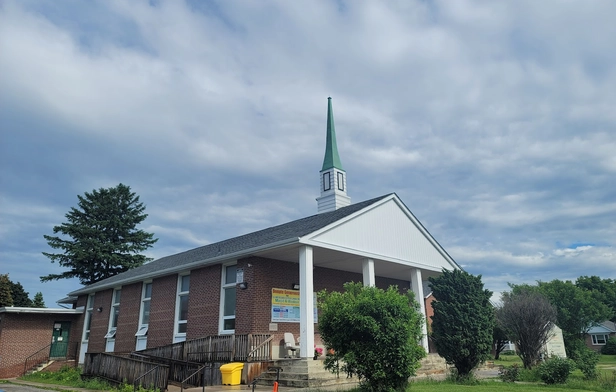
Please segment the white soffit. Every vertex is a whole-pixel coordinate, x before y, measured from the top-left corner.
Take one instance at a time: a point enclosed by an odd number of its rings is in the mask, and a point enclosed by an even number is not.
[[[327,227],[301,239],[300,242],[328,248],[355,250],[364,254],[382,255],[386,259],[394,259],[408,262],[413,265],[421,264],[429,266],[436,270],[458,268],[453,261],[448,258],[445,253],[436,242],[420,225],[411,214],[407,214],[406,208],[393,196],[382,203],[362,211],[346,220]]]

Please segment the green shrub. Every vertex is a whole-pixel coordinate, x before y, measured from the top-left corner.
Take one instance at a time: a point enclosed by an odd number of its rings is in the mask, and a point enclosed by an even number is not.
[[[584,378],[588,380],[597,378],[598,372],[596,366],[600,358],[599,354],[589,348],[585,348],[577,351],[575,362],[577,366],[581,371],[584,375]]]
[[[616,371],[612,371],[611,374],[605,373],[604,374],[600,374],[597,380],[597,384],[603,389],[607,391],[616,391]]]
[[[520,374],[520,370],[519,365],[515,364],[510,367],[502,369],[499,373],[499,375],[500,379],[504,382],[514,382],[518,380]]]
[[[538,374],[542,381],[547,384],[562,384],[566,382],[570,374],[575,368],[575,364],[571,360],[558,357],[555,356],[542,363],[537,369]]]
[[[519,376],[518,377],[518,381],[527,382],[537,382],[541,381],[541,378],[540,378],[536,368],[534,369],[530,369],[520,368]]]
[[[373,392],[386,392],[405,389],[409,378],[420,365],[420,359],[426,355],[424,349],[417,344],[421,336],[421,328],[424,321],[411,292],[403,295],[393,286],[386,290],[373,287],[364,287],[358,283],[345,283],[345,293],[334,292],[330,293],[323,291],[319,293],[319,305],[321,312],[319,316],[319,329],[322,341],[325,346],[334,350],[333,354],[326,356],[324,365],[331,371],[337,372],[340,363],[340,370],[348,375],[357,375],[360,381],[361,390]]]
[[[602,348],[601,352],[602,354],[611,355],[616,355],[616,337],[610,337],[607,342],[605,346]]]

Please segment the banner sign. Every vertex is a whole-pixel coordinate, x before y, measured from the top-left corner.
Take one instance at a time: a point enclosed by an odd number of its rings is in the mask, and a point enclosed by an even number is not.
[[[272,295],[271,318],[271,322],[300,322],[300,292],[297,290],[290,290],[286,289],[272,288]],[[316,293],[313,293],[313,305],[314,303],[313,311],[314,323],[318,322],[317,306]]]

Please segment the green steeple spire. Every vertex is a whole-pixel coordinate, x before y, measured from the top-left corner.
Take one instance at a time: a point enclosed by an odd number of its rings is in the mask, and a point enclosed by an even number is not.
[[[323,164],[322,171],[332,168],[336,168],[340,170],[343,170],[337,148],[336,138],[332,105],[332,98],[328,96],[327,130],[326,141],[326,149]]]

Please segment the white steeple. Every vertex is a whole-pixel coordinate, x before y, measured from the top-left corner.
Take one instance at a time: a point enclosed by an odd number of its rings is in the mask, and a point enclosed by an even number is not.
[[[321,196],[316,199],[318,203],[318,213],[332,211],[351,204],[351,198],[347,195],[346,174],[342,167],[337,147],[331,97],[328,97],[327,130],[325,155],[323,165],[320,174],[320,184]]]

